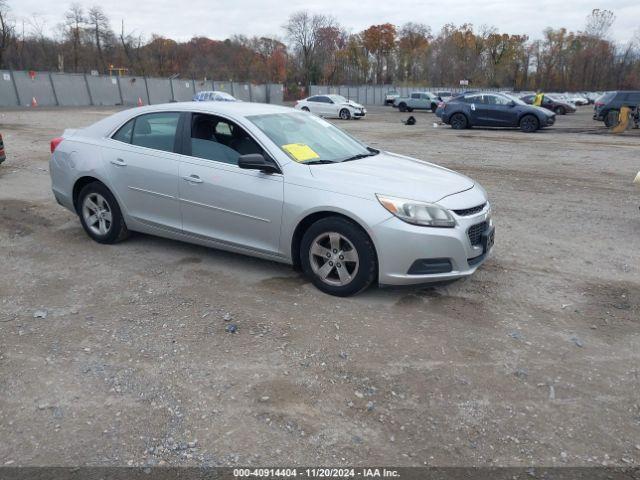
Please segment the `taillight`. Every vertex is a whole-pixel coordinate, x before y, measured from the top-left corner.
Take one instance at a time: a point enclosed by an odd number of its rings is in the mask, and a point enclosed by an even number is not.
[[[595,104],[593,104],[597,107],[600,107],[604,105],[604,103],[602,102],[595,102]]]
[[[50,143],[50,147],[51,153],[53,153],[59,144],[63,141],[63,137],[57,137],[53,139],[52,139]]]

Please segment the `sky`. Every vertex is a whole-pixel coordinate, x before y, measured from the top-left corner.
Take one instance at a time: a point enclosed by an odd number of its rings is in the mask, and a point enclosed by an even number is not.
[[[290,14],[300,10],[333,15],[349,32],[357,33],[370,25],[389,22],[398,25],[411,21],[429,25],[435,34],[446,23],[462,24],[471,23],[478,28],[484,25],[497,27],[500,32],[529,35],[532,39],[540,38],[545,27],[563,27],[575,31],[582,29],[587,15],[595,8],[614,10],[616,18],[611,36],[616,42],[627,43],[640,28],[640,0],[609,0],[605,1],[573,0],[441,0],[437,2],[428,0],[358,1],[346,0],[191,0],[187,2],[159,0],[75,0],[85,8],[98,3],[110,18],[113,29],[119,31],[123,19],[126,31],[148,38],[154,33],[178,40],[187,40],[194,36],[205,36],[215,39],[225,39],[235,34],[265,36],[283,38],[282,26]],[[61,21],[65,10],[72,1],[48,0],[8,0],[12,16],[21,32],[23,19],[29,32],[29,19],[35,15],[48,33],[52,33]]]

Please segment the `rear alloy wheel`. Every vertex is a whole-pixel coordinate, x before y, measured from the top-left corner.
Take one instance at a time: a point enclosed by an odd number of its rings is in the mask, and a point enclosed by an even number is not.
[[[403,103],[400,103],[398,107],[400,112],[405,112],[407,111],[407,107],[406,103],[402,102]]]
[[[527,133],[531,133],[536,131],[539,127],[539,121],[535,116],[531,115],[525,115],[520,121],[520,128],[523,132]]]
[[[468,123],[467,119],[465,115],[461,113],[457,113],[453,115],[452,115],[449,122],[452,128],[461,130],[462,129],[466,129],[468,125]]]
[[[84,187],[81,191],[78,198],[78,212],[81,223],[85,231],[91,238],[97,242],[107,244],[112,244],[124,239],[128,236],[128,231],[119,207],[115,199],[111,193],[102,183],[94,182]]]
[[[431,109],[432,113],[435,113],[437,109],[437,105],[436,103],[432,103],[431,105]]]
[[[351,114],[349,110],[345,108],[344,108],[340,110],[339,115],[340,119],[344,120],[348,120],[351,118]]]
[[[561,106],[557,106],[554,110],[557,115],[565,115],[566,113],[566,112],[565,108]]]
[[[301,242],[300,259],[303,271],[311,280],[318,289],[326,293],[337,296],[348,296],[356,294],[370,286],[375,279],[377,270],[376,256],[372,242],[366,233],[358,226],[349,220],[339,217],[329,217],[320,220],[313,224],[305,233]]]

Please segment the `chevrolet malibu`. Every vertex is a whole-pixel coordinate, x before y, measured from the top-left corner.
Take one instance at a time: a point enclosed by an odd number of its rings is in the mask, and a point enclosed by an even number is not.
[[[148,106],[120,112],[82,129],[65,131],[62,137],[51,140],[50,172],[53,192],[58,203],[76,213],[87,235],[97,242],[111,245],[126,238],[133,230],[286,263],[302,269],[316,287],[330,295],[345,296],[356,294],[376,282],[383,285],[408,285],[455,279],[472,274],[490,253],[495,238],[490,206],[483,188],[467,177],[425,161],[378,150],[368,146],[319,117],[284,107],[254,103],[204,102]]]

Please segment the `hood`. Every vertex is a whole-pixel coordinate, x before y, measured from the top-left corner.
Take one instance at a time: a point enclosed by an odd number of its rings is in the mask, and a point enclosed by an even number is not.
[[[352,101],[353,100],[349,100],[346,102],[342,104],[345,104],[355,108],[364,108],[363,105],[360,104]]]
[[[540,106],[536,106],[530,105],[534,108],[541,112],[550,117],[555,116],[555,113],[552,111],[546,108]]]
[[[429,202],[435,202],[447,196],[471,189],[474,185],[474,181],[465,176],[425,161],[386,152],[382,152],[377,155],[357,160],[333,164],[309,166],[312,175],[320,182],[326,182],[326,189],[371,198],[377,193],[408,199]]]

